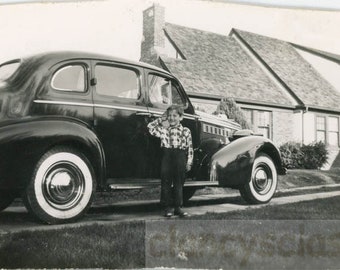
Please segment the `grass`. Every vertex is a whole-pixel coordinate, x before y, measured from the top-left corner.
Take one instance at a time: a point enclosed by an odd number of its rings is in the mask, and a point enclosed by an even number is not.
[[[340,168],[335,168],[337,169],[332,169],[327,171],[315,170],[306,170],[300,169],[292,170],[288,170],[287,174],[283,176],[279,176],[278,183],[278,189],[284,189],[298,187],[318,185],[323,185],[340,183]]]
[[[201,220],[201,219],[208,220],[221,220],[225,219],[244,220],[340,220],[340,213],[339,209],[340,201],[340,196],[335,197],[326,198],[309,201],[303,201],[301,202],[275,206],[269,205],[256,209],[252,209],[240,211],[234,211],[226,213],[210,213],[200,216],[190,217],[190,219]]]
[[[145,222],[123,222],[114,224],[97,224],[68,228],[38,231],[25,231],[0,235],[0,268],[118,268],[140,268],[145,267]],[[340,196],[336,197],[276,206],[268,205],[261,208],[217,214],[211,213],[201,216],[194,216],[187,219],[191,220],[311,220],[340,220],[340,212],[337,207],[340,203]]]
[[[97,224],[72,228],[32,232],[24,231],[17,233],[11,233],[0,235],[0,268],[105,268],[109,269],[126,268],[140,268],[144,266],[144,253],[145,229],[144,222],[132,222],[130,223],[109,224],[101,225]]]

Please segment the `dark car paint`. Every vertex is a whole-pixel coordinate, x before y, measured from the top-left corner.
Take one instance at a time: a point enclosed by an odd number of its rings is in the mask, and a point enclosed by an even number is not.
[[[0,189],[23,188],[29,180],[29,176],[33,174],[33,169],[41,157],[50,149],[54,146],[68,146],[85,153],[92,165],[99,185],[103,187],[103,182],[105,178],[105,160],[101,144],[96,135],[86,124],[75,119],[46,117],[35,117],[31,118],[23,118],[17,121],[8,122],[0,127]]]
[[[211,168],[215,167],[215,176],[220,186],[229,187],[237,187],[242,185],[249,181],[252,171],[252,165],[256,157],[261,153],[266,154],[271,157],[276,167],[279,174],[284,174],[285,172],[282,168],[279,150],[273,145],[271,141],[260,136],[247,136],[236,140],[220,149],[211,157]]]
[[[222,186],[233,186],[237,184],[238,179],[246,179],[255,156],[261,149],[267,152],[275,160],[280,171],[279,156],[271,142],[261,137],[250,137],[233,142],[223,148],[219,138],[207,139],[202,130],[202,124],[179,81],[166,71],[143,63],[122,60],[122,59],[92,54],[66,52],[45,54],[25,59],[14,74],[6,82],[5,86],[0,88],[1,120],[11,119],[11,125],[7,125],[8,122],[0,122],[0,156],[2,161],[0,171],[0,188],[22,188],[28,180],[36,163],[46,151],[59,144],[77,147],[86,153],[91,153],[90,158],[96,174],[99,188],[105,188],[105,178],[148,178],[159,177],[159,167],[160,155],[159,140],[150,136],[146,128],[147,123],[160,116],[166,107],[160,107],[150,102],[147,90],[148,84],[146,78],[148,73],[159,74],[177,82],[180,93],[186,105],[183,125],[189,127],[192,133],[195,154],[193,170],[187,175],[196,180],[208,180],[211,162],[217,165],[218,180]],[[139,72],[142,97],[136,101],[121,101],[97,95],[95,91],[95,83],[90,83],[94,77],[93,67],[98,61],[131,67]],[[79,94],[58,91],[51,88],[51,79],[55,71],[69,63],[81,63],[87,67],[86,89],[85,93]],[[39,116],[55,116],[51,119],[40,119]],[[72,118],[82,121],[70,120]],[[18,168],[18,163],[23,168]]]

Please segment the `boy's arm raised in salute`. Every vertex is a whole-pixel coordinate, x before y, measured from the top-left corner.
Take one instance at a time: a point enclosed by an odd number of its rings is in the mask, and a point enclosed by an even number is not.
[[[167,119],[167,111],[165,111],[163,115],[159,118],[156,119],[148,124],[147,127],[149,131],[150,134],[156,137],[161,137],[162,131],[163,129],[168,127],[169,125],[169,123]]]
[[[150,134],[156,137],[161,137],[161,132],[163,127],[162,126],[162,118],[158,118],[148,124],[147,127],[149,131]]]

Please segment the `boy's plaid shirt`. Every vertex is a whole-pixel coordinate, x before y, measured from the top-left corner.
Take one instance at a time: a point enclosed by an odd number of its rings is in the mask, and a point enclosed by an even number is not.
[[[166,148],[175,148],[180,149],[187,150],[187,163],[192,165],[193,159],[193,152],[192,139],[190,130],[186,127],[184,127],[180,124],[174,127],[170,127],[166,128],[162,126],[162,119],[158,118],[148,124],[148,128],[151,135],[160,138],[161,142],[161,147]]]

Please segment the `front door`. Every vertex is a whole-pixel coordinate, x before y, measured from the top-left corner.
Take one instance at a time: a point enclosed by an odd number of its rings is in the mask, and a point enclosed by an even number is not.
[[[194,114],[194,110],[186,94],[177,80],[161,73],[157,73],[153,71],[149,71],[146,75],[146,78],[148,86],[148,109],[152,116],[149,121],[161,116],[168,107],[172,105],[178,105],[183,106],[185,112],[183,121],[181,123],[184,127],[188,127],[191,132],[194,148],[197,147],[199,140],[198,123],[197,118]],[[150,167],[153,168],[153,177],[160,177],[160,165],[161,157],[160,140],[156,138],[151,138],[150,135],[149,152],[149,157]]]
[[[142,82],[142,69],[138,67],[106,61],[93,61],[92,67],[93,73],[93,79],[94,125],[95,130],[104,148],[108,178],[144,178],[148,176],[147,165],[147,157],[148,139],[146,126],[148,117],[148,110],[145,104],[145,93]]]

